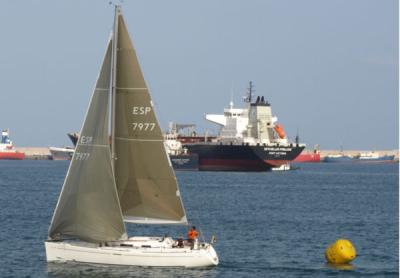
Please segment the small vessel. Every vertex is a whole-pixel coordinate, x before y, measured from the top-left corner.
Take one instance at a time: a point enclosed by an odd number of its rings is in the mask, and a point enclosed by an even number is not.
[[[287,171],[292,170],[292,168],[290,164],[288,163],[286,164],[284,164],[278,167],[272,167],[271,170],[274,171]]]
[[[324,157],[323,162],[336,163],[354,162],[355,162],[356,158],[355,158],[351,156],[345,155],[341,153],[339,154],[330,154]]]
[[[395,155],[384,155],[382,156],[378,153],[373,151],[371,152],[366,152],[360,153],[360,155],[356,158],[358,159],[357,162],[394,162]]]
[[[286,165],[295,159],[302,151],[306,146],[303,144],[290,142],[287,137],[282,125],[277,122],[277,117],[272,116],[271,104],[265,100],[263,96],[258,96],[255,101],[252,99],[253,89],[252,81],[250,83],[245,101],[247,104],[247,108],[234,108],[232,100],[228,108],[224,109],[224,114],[207,114],[206,119],[219,125],[221,129],[218,137],[210,140],[205,138],[203,141],[193,141],[187,138],[187,143],[183,143],[183,147],[187,148],[190,153],[198,154],[199,158],[199,170],[204,171],[268,171],[274,168],[280,169],[281,165]]]
[[[13,143],[10,139],[9,135],[9,131],[9,129],[2,130],[1,136],[0,149],[0,159],[5,160],[22,160],[25,158],[25,154],[23,152],[19,152],[14,148]]]
[[[198,267],[215,266],[220,261],[211,243],[195,241],[191,243],[167,236],[128,236],[124,223],[147,224],[176,224],[187,225],[188,222],[175,175],[165,149],[163,136],[155,114],[148,87],[145,81],[119,6],[116,6],[113,32],[109,40],[103,62],[76,147],[54,212],[45,246],[47,261],[69,261],[104,264],[169,267]],[[109,121],[111,125],[111,150],[109,142]]]
[[[51,155],[51,159],[54,160],[71,160],[74,152],[74,148],[70,147],[49,147],[49,150]]]
[[[164,142],[167,153],[174,169],[174,170],[189,171],[197,171],[199,166],[198,161],[198,155],[196,154],[188,153],[186,148],[182,148],[182,142],[178,141],[176,137],[172,137],[168,134],[164,136],[165,138]]]
[[[186,148],[183,147],[181,142],[178,139],[179,131],[186,128],[195,126],[191,124],[185,125],[173,123],[170,123],[170,127],[168,132],[164,136],[164,142],[167,153],[168,154],[174,170],[183,171],[197,171],[199,166],[198,161],[198,154],[189,153]]]

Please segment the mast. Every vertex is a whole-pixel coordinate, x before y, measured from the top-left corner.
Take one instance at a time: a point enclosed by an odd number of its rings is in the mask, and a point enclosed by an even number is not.
[[[253,86],[252,81],[250,81],[249,83],[248,94],[249,102],[250,104],[252,100]]]
[[[111,150],[112,168],[115,173],[114,168],[115,160],[117,159],[115,153],[115,119],[116,97],[116,77],[117,55],[118,33],[118,19],[120,12],[120,6],[115,4],[115,14],[113,30],[112,51],[111,79],[111,116]]]
[[[252,101],[252,95],[254,91],[252,81],[250,81],[249,84],[249,86],[247,90],[247,95],[248,96],[244,97],[244,102],[249,103],[249,105]]]

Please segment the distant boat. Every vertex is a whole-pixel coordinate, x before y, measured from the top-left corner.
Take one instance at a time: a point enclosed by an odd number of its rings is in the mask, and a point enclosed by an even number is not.
[[[0,159],[3,160],[23,160],[25,157],[25,153],[21,152],[19,152],[14,148],[13,143],[10,139],[9,134],[9,129],[4,129],[1,134],[0,151]]]
[[[273,167],[272,166],[271,171],[285,171],[294,170],[289,163],[285,164],[284,164],[277,167]]]
[[[395,155],[386,155],[380,156],[379,153],[375,152],[371,151],[373,152],[368,152],[360,153],[360,155],[356,158],[358,158],[357,162],[394,162]]]
[[[199,162],[198,155],[193,153],[188,153],[186,148],[183,148],[181,142],[177,140],[177,133],[169,131],[171,132],[164,134],[164,142],[165,148],[169,157],[174,170],[189,171],[197,171],[199,168]]]
[[[316,163],[321,162],[321,160],[320,153],[301,153],[300,155],[293,160],[293,162],[297,163],[299,162]]]
[[[354,157],[342,154],[332,154],[325,156],[323,160],[324,162],[335,163],[352,162],[354,162],[356,159]]]
[[[293,162],[300,163],[306,162],[307,163],[316,163],[321,162],[321,158],[320,154],[319,145],[316,145],[311,153],[311,151],[309,151],[303,150],[301,154],[294,159]],[[298,134],[296,137],[296,141],[298,141]]]
[[[71,160],[74,152],[74,148],[68,147],[49,147],[49,150],[51,155],[51,159],[54,160]]]
[[[105,56],[72,159],[54,212],[45,246],[47,261],[67,261],[102,264],[168,267],[204,267],[217,265],[219,261],[218,257],[211,243],[195,241],[189,243],[180,239],[175,240],[168,236],[142,236],[128,237],[124,222],[140,224],[188,224],[179,189],[175,175],[165,150],[163,136],[155,114],[153,104],[119,6],[115,7],[114,31],[109,40]],[[111,152],[109,141],[109,121],[111,125]]]

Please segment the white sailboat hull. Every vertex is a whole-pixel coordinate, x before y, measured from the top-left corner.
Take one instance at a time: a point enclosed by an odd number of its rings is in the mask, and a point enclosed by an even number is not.
[[[62,262],[72,261],[77,262],[116,265],[143,266],[162,267],[188,267],[186,268],[214,266],[219,262],[218,257],[213,247],[209,244],[205,244],[197,249],[186,246],[182,248],[174,247],[170,244],[160,243],[159,238],[137,237],[121,242],[117,244],[113,243],[113,246],[101,246],[98,244],[89,243],[78,241],[46,241],[45,243],[47,262],[55,261]]]

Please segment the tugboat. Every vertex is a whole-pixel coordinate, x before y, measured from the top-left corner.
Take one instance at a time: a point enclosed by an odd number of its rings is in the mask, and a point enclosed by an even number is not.
[[[187,125],[183,125],[171,123],[170,124],[169,132],[163,135],[164,139],[164,145],[174,170],[189,171],[198,171],[198,154],[189,153],[187,149],[183,147],[181,141],[178,140],[179,132],[182,129],[194,127],[195,126],[191,124]]]
[[[242,109],[233,107],[233,103],[231,100],[229,108],[225,109],[223,115],[206,114],[206,119],[221,126],[220,133],[218,137],[212,140],[203,142],[187,143],[182,146],[192,153],[198,154],[199,158],[199,170],[204,171],[266,171],[286,165],[297,157],[305,147],[305,144],[295,143],[289,142],[282,125],[277,122],[277,117],[272,116],[271,104],[265,100],[264,96],[259,96],[253,102],[253,87],[252,82],[250,82],[247,94],[244,100],[248,107]]]
[[[9,134],[9,129],[4,129],[1,134],[0,151],[0,159],[7,160],[22,160],[25,158],[25,154],[21,152],[16,151],[14,148],[13,143],[10,139]]]

